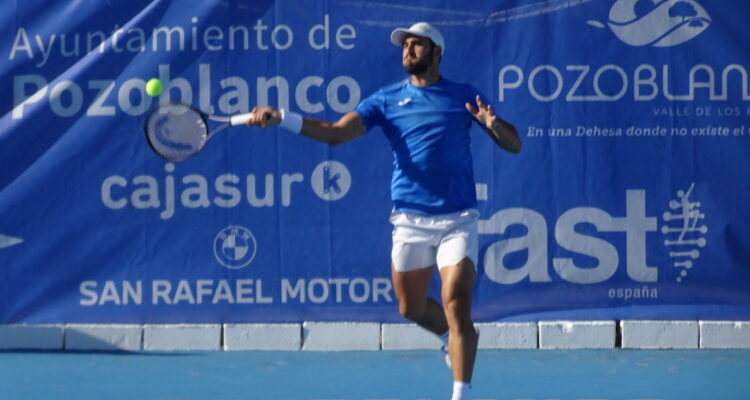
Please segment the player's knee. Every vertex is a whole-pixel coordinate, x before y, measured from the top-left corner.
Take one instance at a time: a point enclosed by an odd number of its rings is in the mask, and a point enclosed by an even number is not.
[[[466,313],[468,310],[465,304],[465,302],[459,299],[449,299],[444,302],[444,309],[447,316],[458,317]]]
[[[465,328],[465,325],[471,325],[470,310],[470,302],[463,298],[459,297],[452,298],[444,299],[444,311],[448,320],[458,327]]]
[[[405,301],[401,301],[399,304],[399,313],[405,318],[411,320],[419,320],[424,313],[425,306]]]

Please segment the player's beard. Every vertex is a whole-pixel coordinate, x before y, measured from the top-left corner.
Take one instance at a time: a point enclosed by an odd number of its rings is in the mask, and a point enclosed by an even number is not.
[[[413,75],[419,75],[423,74],[428,70],[432,63],[430,59],[423,59],[412,63],[406,64],[403,66],[406,72]]]
[[[429,54],[426,54],[422,59],[409,63],[404,63],[403,67],[407,73],[414,75],[420,75],[425,73],[432,66],[433,62],[433,53],[434,49],[432,49]]]

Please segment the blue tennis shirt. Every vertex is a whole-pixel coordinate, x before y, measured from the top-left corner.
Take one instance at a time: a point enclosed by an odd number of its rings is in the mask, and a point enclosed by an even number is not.
[[[391,184],[391,193],[394,209],[405,212],[432,215],[449,213],[476,207],[476,196],[471,154],[469,130],[474,117],[465,109],[465,103],[475,104],[475,97],[479,92],[470,85],[455,83],[443,78],[436,83],[425,87],[414,87],[408,80],[384,87],[363,100],[355,110],[361,117],[368,130],[376,126],[380,126],[392,146],[393,158],[393,172]]]

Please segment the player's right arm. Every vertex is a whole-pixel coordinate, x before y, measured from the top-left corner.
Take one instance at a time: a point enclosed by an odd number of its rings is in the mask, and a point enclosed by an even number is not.
[[[337,121],[332,123],[312,118],[304,117],[302,123],[300,134],[315,140],[332,145],[336,145],[348,142],[364,134],[367,129],[360,115],[356,112],[352,111],[344,115]],[[281,111],[269,107],[258,107],[253,109],[253,113],[256,117],[251,125],[263,127],[263,128],[275,126],[281,124]],[[260,118],[259,116],[269,115],[267,118]]]

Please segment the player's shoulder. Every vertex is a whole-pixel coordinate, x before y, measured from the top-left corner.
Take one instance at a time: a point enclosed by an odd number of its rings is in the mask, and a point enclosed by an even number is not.
[[[445,79],[443,79],[442,82],[444,90],[452,97],[465,101],[473,103],[474,99],[478,94],[481,98],[486,99],[482,91],[475,86],[469,83],[457,82]]]
[[[444,78],[442,78],[441,83],[446,89],[453,92],[466,93],[472,93],[476,91],[476,88],[472,85],[467,83],[459,82]]]
[[[382,87],[373,92],[368,96],[368,100],[373,101],[379,100],[381,101],[387,98],[404,90],[407,86],[407,82],[402,80],[402,81],[395,82]]]
[[[405,79],[389,84],[381,88],[380,90],[383,94],[387,95],[400,92],[406,89],[408,85],[408,79]]]

